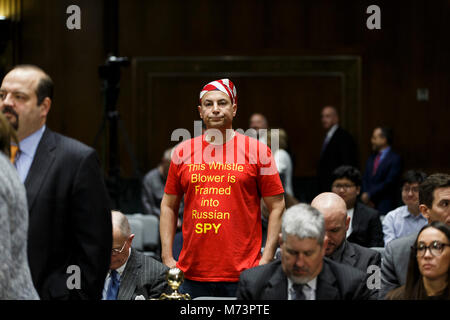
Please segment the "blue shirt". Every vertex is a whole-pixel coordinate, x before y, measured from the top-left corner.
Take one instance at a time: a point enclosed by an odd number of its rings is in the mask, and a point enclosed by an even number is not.
[[[20,178],[21,182],[24,183],[28,174],[36,152],[39,143],[45,130],[46,126],[44,125],[39,129],[35,132],[21,141],[19,145],[19,151],[14,164],[16,168]]]
[[[381,153],[379,163],[380,164],[386,156],[387,154],[391,149],[390,145],[389,147],[386,148],[379,152]]]
[[[398,208],[388,213],[383,220],[382,224],[383,228],[385,247],[390,241],[410,234],[418,231],[429,222],[427,220],[420,212],[418,216],[415,216],[410,213],[406,205]]]

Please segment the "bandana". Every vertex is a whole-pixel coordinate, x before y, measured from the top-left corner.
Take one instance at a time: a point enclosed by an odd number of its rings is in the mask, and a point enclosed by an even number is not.
[[[231,80],[227,79],[222,79],[220,80],[216,80],[211,82],[204,86],[201,92],[200,93],[200,103],[202,98],[207,92],[215,90],[218,90],[226,94],[230,97],[232,104],[237,104],[237,93],[236,88]]]

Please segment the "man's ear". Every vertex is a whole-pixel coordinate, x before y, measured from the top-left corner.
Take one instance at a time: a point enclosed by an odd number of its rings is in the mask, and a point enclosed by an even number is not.
[[[198,106],[198,111],[201,119],[203,119],[202,116],[201,109],[201,105]]]
[[[232,109],[233,107],[233,117],[235,117],[237,112],[237,104],[233,104]]]
[[[46,97],[39,106],[40,109],[41,107],[41,115],[47,117],[47,115],[51,108],[52,100],[48,97]]]
[[[419,207],[419,209],[422,214],[428,221],[428,223],[431,223],[430,218],[431,218],[430,215],[430,209],[424,204],[420,204]]]
[[[346,217],[346,221],[345,225],[346,231],[347,231],[350,225],[351,219],[351,217],[349,216]]]
[[[357,196],[361,194],[360,193],[361,187],[359,186],[357,187],[356,188],[356,192]]]

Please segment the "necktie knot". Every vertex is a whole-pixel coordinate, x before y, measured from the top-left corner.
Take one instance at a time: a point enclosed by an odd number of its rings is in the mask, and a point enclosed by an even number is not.
[[[11,145],[10,148],[10,160],[12,164],[14,164],[16,159],[16,156],[19,150],[18,146],[14,145]]]
[[[295,295],[294,299],[297,300],[306,300],[305,293],[304,295],[303,289],[305,285],[306,284],[301,284],[295,283],[294,285],[293,283],[293,288]]]

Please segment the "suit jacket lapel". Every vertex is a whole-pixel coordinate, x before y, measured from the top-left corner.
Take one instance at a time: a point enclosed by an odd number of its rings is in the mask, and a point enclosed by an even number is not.
[[[281,262],[278,267],[270,279],[267,286],[261,296],[261,299],[268,300],[288,300],[287,285],[287,278],[282,269]]]
[[[56,145],[54,133],[47,128],[46,128],[40,142],[39,143],[32,163],[28,173],[24,184],[26,188],[29,212],[32,212],[33,207],[42,185],[49,171],[55,160],[55,151]]]
[[[353,246],[346,240],[344,241],[346,241],[345,246],[346,246],[342,257],[342,263],[347,264],[353,266],[355,266],[357,262],[358,258]]]
[[[142,266],[142,262],[132,248],[131,253],[124,271],[122,275],[121,282],[118,294],[118,300],[131,300],[135,291],[138,282],[138,278],[139,270]]]
[[[355,205],[352,219],[351,223],[352,227],[352,233],[356,231],[359,231],[361,223],[364,218],[363,214],[364,213],[360,212],[360,205],[358,201],[356,201]]]
[[[339,294],[338,290],[335,285],[336,279],[331,270],[325,261],[324,261],[322,270],[318,276],[316,292],[316,300],[339,300]]]

